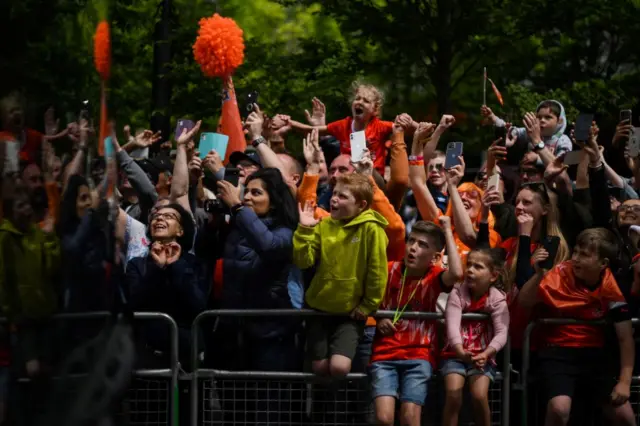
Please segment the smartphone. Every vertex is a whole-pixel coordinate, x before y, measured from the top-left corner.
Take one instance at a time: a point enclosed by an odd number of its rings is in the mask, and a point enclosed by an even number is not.
[[[633,127],[631,135],[629,138],[629,155],[633,158],[640,156],[640,127]]]
[[[498,144],[498,146],[505,146],[506,142],[507,130],[505,126],[500,126],[502,127],[495,127],[494,130],[494,141],[501,139],[501,140]]]
[[[184,129],[185,130],[190,131],[195,125],[195,123],[191,120],[184,118],[182,118],[177,121],[177,123],[175,131],[175,136],[173,136],[177,139],[182,133]]]
[[[239,183],[239,169],[237,168],[226,168],[225,173],[224,180],[230,183],[235,187],[237,187]]]
[[[547,259],[539,264],[542,269],[550,269],[553,267],[559,246],[560,242],[560,238],[557,236],[546,236],[542,242],[543,248],[547,251],[549,255]]]
[[[570,166],[579,164],[582,160],[582,151],[580,150],[574,150],[566,153],[564,157],[563,163],[566,165]]]
[[[594,114],[590,114],[580,113],[576,120],[574,132],[575,140],[584,142],[588,141],[590,129],[594,118]]]
[[[621,110],[620,113],[620,122],[627,120],[628,120],[628,123],[626,124],[633,124],[631,123],[632,117],[632,110],[628,109],[624,110]]]
[[[198,145],[199,156],[202,160],[206,157],[211,150],[215,150],[220,156],[223,160],[225,157],[229,138],[227,135],[216,133],[202,133],[200,138],[199,147]]]
[[[80,113],[79,115],[80,119],[84,119],[90,122],[90,115],[89,110],[90,106],[89,104],[89,100],[84,100],[81,104],[80,109]]]
[[[496,174],[491,175],[487,183],[487,189],[495,188],[496,190],[500,190],[499,184],[500,186],[500,176],[498,173],[494,173]]]
[[[255,91],[252,91],[247,95],[243,109],[243,118],[247,118],[254,109],[254,104],[258,103],[259,92]]]
[[[445,166],[444,164],[445,169],[450,169],[453,167],[461,164],[458,157],[463,155],[463,142],[451,142],[447,145],[445,161]]]
[[[362,160],[367,144],[366,145],[366,140],[365,131],[352,132],[350,136],[351,160],[353,163],[358,162]]]

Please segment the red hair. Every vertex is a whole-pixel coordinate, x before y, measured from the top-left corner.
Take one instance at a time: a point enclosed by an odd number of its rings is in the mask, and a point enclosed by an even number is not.
[[[204,74],[209,77],[219,77],[224,78],[228,77],[243,63],[244,57],[244,50],[243,31],[232,18],[225,18],[216,13],[211,18],[202,18],[199,23],[200,27],[196,40],[193,46],[194,59],[199,63]]]

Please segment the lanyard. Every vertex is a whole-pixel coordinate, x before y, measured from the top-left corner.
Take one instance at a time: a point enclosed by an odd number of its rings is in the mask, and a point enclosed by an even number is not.
[[[417,290],[422,284],[422,279],[418,282],[413,290],[410,295],[406,303],[402,309],[398,310],[402,300],[402,296],[405,283],[406,279],[406,268],[405,268],[402,279],[399,296],[397,300],[397,306],[394,316],[392,324],[395,325],[400,319],[402,315],[413,298]]]

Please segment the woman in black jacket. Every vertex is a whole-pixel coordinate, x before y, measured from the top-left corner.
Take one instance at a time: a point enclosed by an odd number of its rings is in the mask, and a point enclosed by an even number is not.
[[[170,204],[152,213],[149,224],[149,234],[151,246],[146,256],[133,258],[126,266],[126,287],[128,291],[131,308],[135,311],[150,311],[167,313],[176,321],[179,329],[179,351],[183,364],[189,359],[191,338],[191,325],[196,316],[205,309],[207,300],[206,281],[201,277],[199,265],[194,255],[189,253],[193,244],[194,224],[190,213],[178,204]],[[152,349],[167,353],[169,349],[169,333],[162,323],[151,322],[144,327],[144,337],[146,342]]]

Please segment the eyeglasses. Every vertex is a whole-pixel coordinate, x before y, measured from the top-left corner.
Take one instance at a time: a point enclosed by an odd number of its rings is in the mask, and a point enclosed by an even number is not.
[[[633,205],[629,205],[626,204],[619,206],[618,211],[622,213],[627,212],[632,212],[638,214],[640,214],[640,205],[635,204]]]
[[[465,197],[472,198],[480,198],[480,194],[479,192],[475,190],[470,190],[472,191],[463,191],[459,192],[459,193],[462,198],[463,194]]]
[[[427,167],[428,172],[436,171],[439,173],[441,173],[444,169],[444,164],[437,164],[433,165],[428,165],[428,169]]]
[[[154,221],[159,219],[168,220],[172,220],[178,222],[179,222],[179,218],[176,214],[166,212],[168,213],[156,213],[151,216],[151,221]]]

